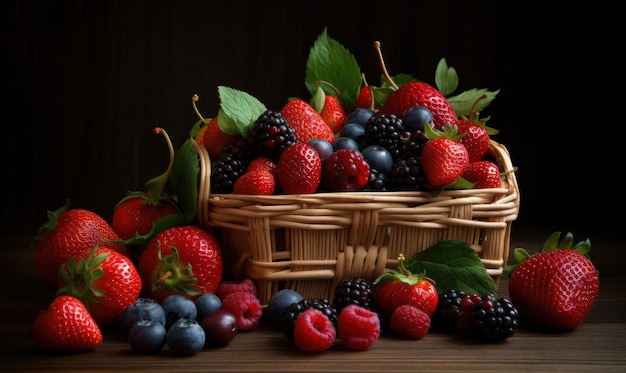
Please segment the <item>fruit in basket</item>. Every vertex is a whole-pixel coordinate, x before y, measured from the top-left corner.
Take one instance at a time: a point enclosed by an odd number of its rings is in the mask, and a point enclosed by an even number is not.
[[[438,301],[438,293],[436,288],[431,279],[427,278],[424,273],[416,274],[411,273],[404,265],[404,256],[400,254],[398,270],[387,269],[377,278],[373,282],[374,288],[373,301],[375,309],[379,311],[384,318],[388,319],[396,308],[402,305],[409,304],[419,308],[423,311],[430,317],[434,314]]]
[[[599,290],[599,277],[598,272],[588,255],[591,248],[591,243],[589,239],[574,244],[573,236],[571,232],[566,233],[561,240],[561,232],[554,232],[548,238],[540,251],[531,255],[525,250],[517,247],[513,252],[518,264],[508,266],[504,269],[509,276],[509,288],[510,298],[518,309],[521,319],[542,327],[566,331],[574,330],[582,323],[592,308]]]
[[[427,124],[434,128],[434,118],[432,113],[429,109],[424,106],[419,105],[415,105],[404,112],[402,117],[403,123],[406,129],[411,132],[417,131],[424,132]]]
[[[291,194],[306,194],[315,193],[320,185],[322,173],[322,168],[321,159],[318,152],[306,143],[297,143],[284,150],[278,163],[278,183],[280,188],[284,193]]]
[[[236,180],[233,186],[233,194],[256,195],[270,195],[274,194],[276,187],[276,179],[272,173],[268,171],[257,170],[247,171]]]
[[[211,161],[211,191],[213,194],[220,193],[232,193],[236,180],[244,174],[247,166],[239,159],[228,152],[224,152],[218,159]]]
[[[302,312],[294,323],[293,338],[295,344],[299,350],[307,352],[322,352],[328,350],[334,343],[336,339],[336,329],[332,321],[321,311],[312,307]]]
[[[389,329],[396,333],[415,340],[423,338],[427,334],[430,329],[431,319],[428,314],[427,314],[419,308],[409,304],[405,304],[396,308],[392,313],[389,319]]]
[[[327,160],[324,162],[322,174],[322,182],[324,187],[331,191],[354,191],[363,189],[368,183],[370,171],[370,167],[360,151],[352,149],[339,149],[329,156]]]
[[[469,163],[469,155],[464,145],[459,142],[455,127],[451,126],[445,126],[444,132],[437,132],[430,130],[428,126],[426,130],[430,139],[422,148],[420,161],[423,172],[429,185],[435,188],[443,187],[455,183],[459,178]]]
[[[378,145],[388,150],[395,161],[400,155],[401,144],[404,132],[404,125],[401,118],[392,114],[382,114],[371,117],[364,125],[365,129],[364,141],[368,145]]]
[[[63,264],[59,270],[59,287],[56,295],[70,295],[76,297],[85,304],[95,321],[102,327],[107,327],[117,325],[124,310],[138,299],[142,289],[142,282],[139,274],[134,264],[130,258],[109,247],[101,246],[87,251],[80,256],[70,258],[67,263]]]
[[[472,183],[475,183],[474,188],[478,189],[483,188],[498,188],[502,187],[502,178],[500,170],[497,164],[493,163],[494,162],[484,160],[470,163],[464,171],[462,172],[461,177]]]
[[[127,246],[114,242],[120,240],[119,236],[103,217],[92,211],[80,208],[69,209],[69,200],[64,206],[54,211],[48,211],[48,221],[39,228],[35,238],[31,245],[35,252],[35,263],[39,273],[46,281],[55,286],[57,285],[59,267],[73,257],[79,256],[98,245],[104,244],[125,255],[130,255]]]
[[[335,149],[333,144],[337,144],[337,140],[332,144],[326,140],[320,139],[313,139],[308,142],[309,145],[315,149],[318,153],[322,162],[323,162],[333,153]]]
[[[483,160],[490,146],[490,136],[498,133],[500,131],[487,126],[486,123],[489,118],[483,118],[479,119],[479,115],[475,111],[476,106],[480,100],[486,99],[488,95],[484,94],[478,98],[470,110],[469,117],[462,116],[456,124],[459,134],[466,134],[459,140],[465,146],[468,151],[470,163]]]
[[[297,142],[304,143],[316,138],[323,139],[331,143],[335,141],[335,133],[324,119],[310,104],[303,100],[299,99],[294,99],[288,101],[279,111],[287,121],[294,131]]]
[[[143,250],[137,267],[142,279],[145,296],[156,299],[159,303],[166,297],[172,294],[179,294],[194,299],[204,293],[215,292],[222,280],[223,270],[223,263],[220,245],[216,238],[208,232],[196,226],[185,225],[166,229],[153,237]]]
[[[102,344],[103,338],[100,328],[90,314],[86,307],[81,301],[74,297],[66,295],[62,295],[55,298],[51,303],[47,309],[37,315],[34,322],[32,330],[32,335],[33,341],[37,348],[44,350],[53,351],[73,352],[93,350]]]
[[[373,346],[377,341],[380,335],[381,331],[380,319],[375,311],[366,308],[355,304],[351,304],[344,307],[338,315],[337,330],[342,343],[346,347],[350,350],[367,350]]]
[[[337,97],[329,94],[324,95],[324,104],[320,114],[322,117],[328,124],[331,130],[335,133],[339,131],[343,127],[345,123],[346,114],[344,109],[341,103]]]
[[[271,110],[267,110],[255,120],[250,130],[249,139],[247,146],[252,149],[255,155],[265,157],[277,162],[284,150],[297,142],[297,131],[293,126],[281,112]]]
[[[205,344],[209,346],[215,346],[219,347],[228,345],[236,336],[238,332],[238,326],[236,316],[231,312],[224,309],[219,309],[206,315],[200,320],[200,324],[204,331],[206,336]]]
[[[278,167],[277,163],[270,159],[266,157],[261,157],[261,156],[253,159],[247,166],[246,171],[256,171],[256,170],[269,172],[273,176],[277,179],[278,173]]]

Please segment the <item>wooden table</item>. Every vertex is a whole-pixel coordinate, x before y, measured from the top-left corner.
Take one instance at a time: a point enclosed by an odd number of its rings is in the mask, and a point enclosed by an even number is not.
[[[193,356],[185,357],[171,355],[166,348],[157,355],[147,356],[135,354],[118,330],[105,331],[103,344],[97,349],[88,353],[68,354],[45,353],[37,350],[30,339],[31,325],[38,311],[47,307],[54,292],[38,276],[34,266],[33,253],[26,249],[31,237],[0,237],[0,251],[4,260],[0,277],[4,293],[0,300],[0,371],[12,372],[21,371],[37,372],[46,371],[78,372],[85,371],[213,372],[280,371],[340,371],[344,372],[385,371],[431,372],[436,371],[461,372],[473,371],[490,372],[534,371],[569,372],[626,372],[626,277],[623,273],[624,259],[624,243],[609,236],[588,237],[592,240],[591,257],[600,272],[601,283],[599,295],[592,310],[583,324],[572,332],[562,333],[520,329],[517,334],[501,343],[490,344],[470,342],[450,334],[430,332],[423,340],[411,341],[385,335],[368,351],[357,352],[346,350],[339,342],[328,351],[317,354],[302,353],[295,349],[272,323],[264,322],[253,330],[239,333],[229,346],[221,348],[207,348]],[[524,247],[531,251],[537,249],[550,232],[514,231],[511,238],[512,247]],[[507,297],[507,280],[505,276],[500,279],[499,294]]]

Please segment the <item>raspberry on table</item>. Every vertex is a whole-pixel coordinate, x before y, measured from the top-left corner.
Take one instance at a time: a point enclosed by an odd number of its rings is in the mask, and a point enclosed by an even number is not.
[[[321,311],[317,309],[312,308],[304,311],[297,319],[295,323],[293,333],[295,343],[299,350],[310,352],[322,352],[328,350],[334,343],[336,339],[336,331],[335,327],[329,318]]]
[[[338,320],[338,312],[334,307],[327,299],[317,298],[312,298],[308,299],[306,298],[294,303],[293,303],[284,310],[283,316],[281,321],[281,325],[284,329],[284,333],[287,338],[293,342],[294,338],[293,332],[295,327],[295,324],[300,315],[305,311],[312,308],[320,311],[329,318],[329,319],[336,327]]]
[[[366,350],[370,348],[375,344],[379,337],[381,332],[381,324],[377,313],[364,307],[354,304],[350,304],[345,306],[339,315],[338,322],[338,329],[340,338],[344,346],[351,350]]]
[[[408,304],[397,307],[393,312],[389,320],[389,327],[394,332],[415,340],[423,338],[429,332],[431,319],[425,312],[414,306]]]
[[[255,282],[250,278],[245,278],[240,281],[223,281],[218,287],[216,293],[221,300],[227,295],[231,293],[241,291],[248,292],[256,296],[257,296],[257,291]]]
[[[241,291],[239,292],[234,292],[227,295],[222,299],[222,309],[228,310],[236,317],[238,328],[241,331],[249,330],[257,326],[260,322],[263,313],[262,306],[259,299],[252,293],[245,291]]]

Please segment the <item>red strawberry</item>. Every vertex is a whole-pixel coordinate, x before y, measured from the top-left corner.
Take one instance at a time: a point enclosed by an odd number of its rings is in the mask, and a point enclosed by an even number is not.
[[[469,163],[469,156],[466,147],[458,141],[447,137],[439,137],[429,140],[423,147],[420,160],[423,171],[428,183],[435,188],[442,187],[454,183],[461,175]]]
[[[370,87],[368,86],[362,86],[360,89],[358,97],[356,101],[356,107],[359,108],[364,108],[371,109],[372,105],[372,92]]]
[[[266,157],[256,157],[249,163],[246,169],[247,173],[248,172],[256,170],[261,170],[270,172],[276,178],[278,174],[278,167],[276,163],[272,160]]]
[[[224,146],[234,142],[241,135],[235,134],[227,134],[220,129],[217,115],[207,124],[207,128],[204,132],[203,137],[203,144],[206,149],[211,159],[218,159]]]
[[[438,293],[436,288],[432,281],[423,274],[417,275],[411,273],[404,265],[405,258],[401,255],[399,259],[399,263],[398,270],[392,270],[388,269],[376,279],[373,283],[375,287],[373,297],[374,308],[380,312],[385,318],[389,319],[395,309],[403,305],[413,305],[432,317],[437,307],[438,301]]]
[[[320,113],[323,119],[327,122],[331,129],[334,133],[338,132],[343,126],[346,118],[346,113],[338,98],[332,95],[326,94],[325,99],[324,105]]]
[[[177,294],[185,296],[191,299],[195,299],[203,293],[214,293],[221,282],[223,273],[223,264],[222,255],[219,243],[213,235],[198,227],[190,225],[169,228],[164,230],[151,239],[144,249],[139,260],[138,270],[142,279],[145,295],[160,302],[168,295]]]
[[[322,170],[321,160],[318,152],[311,146],[305,143],[296,143],[286,148],[281,155],[278,165],[278,183],[283,192],[290,194],[306,194],[315,193],[320,185]]]
[[[485,188],[498,188],[502,187],[502,178],[498,165],[490,161],[478,161],[469,164],[463,172],[461,176],[465,179],[475,184],[474,188],[478,189]]]
[[[59,287],[57,294],[71,295],[82,301],[87,307],[90,313],[99,326],[104,327],[113,326],[119,323],[120,317],[124,310],[138,299],[142,289],[142,281],[136,268],[130,258],[110,248],[103,246],[86,251],[81,257],[71,258],[61,267]]]
[[[470,163],[480,161],[483,159],[489,148],[490,144],[490,137],[486,128],[476,122],[472,122],[468,120],[462,119],[456,123],[459,134],[465,134],[459,141],[465,146],[468,152],[469,160]]]
[[[569,233],[559,242],[561,232],[555,232],[546,241],[541,251],[532,255],[528,254],[525,250],[518,248],[513,251],[519,265],[507,266],[506,272],[510,275],[509,282],[509,291],[511,300],[517,309],[521,320],[526,320],[537,325],[552,329],[568,331],[577,328],[582,323],[593,306],[599,290],[599,279],[598,272],[587,255],[592,245],[589,240],[582,241],[573,246],[573,235]]]
[[[401,86],[390,96],[377,114],[394,114],[401,118],[405,112],[412,107],[418,105],[426,107],[432,112],[434,120],[435,127],[441,127],[448,123],[452,124],[456,124],[458,120],[456,113],[451,105],[443,94],[435,88],[424,82],[410,82]]]
[[[255,169],[251,171],[247,171],[236,180],[233,186],[233,194],[259,195],[271,195],[274,193],[276,185],[276,179],[272,173],[268,170]]]
[[[105,219],[94,212],[84,209],[68,209],[69,203],[53,212],[48,211],[48,222],[44,223],[39,229],[36,237],[32,244],[35,251],[35,261],[38,271],[42,277],[52,285],[57,285],[59,267],[73,257],[79,256],[98,245],[105,245],[114,249],[125,255],[130,255],[127,247],[122,244],[111,242],[122,240],[119,236]]]
[[[334,133],[330,126],[318,112],[308,103],[300,99],[289,100],[281,109],[280,113],[287,121],[294,131],[297,142],[302,143],[306,143],[311,140],[319,138],[327,141],[333,143],[335,139]]]
[[[38,348],[51,351],[74,352],[93,350],[102,344],[103,338],[100,328],[92,317],[83,303],[79,300],[71,296],[66,295],[62,295],[57,297],[53,300],[48,308],[37,316],[34,322],[32,332],[33,341]]]

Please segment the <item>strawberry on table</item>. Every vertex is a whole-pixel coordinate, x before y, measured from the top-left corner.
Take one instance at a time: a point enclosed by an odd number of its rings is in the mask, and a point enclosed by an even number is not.
[[[223,272],[223,264],[222,255],[219,243],[212,234],[196,226],[186,225],[165,229],[154,237],[143,250],[137,267],[143,282],[143,289],[146,296],[155,299],[160,302],[166,297],[172,294],[178,294],[194,299],[204,293],[215,292],[222,280]]]
[[[142,281],[136,268],[130,258],[110,248],[102,246],[85,252],[82,256],[70,259],[61,268],[59,272],[59,288],[56,295],[64,294],[74,296],[84,303],[99,326],[104,327],[117,325],[124,310],[138,299],[142,289]]]
[[[33,340],[36,346],[41,349],[50,351],[71,352],[76,352],[93,350],[102,344],[103,338],[100,328],[92,317],[84,304],[76,298],[66,295],[60,295],[53,300],[48,308],[41,313],[37,315],[33,325],[32,334]]]
[[[554,232],[546,241],[541,251],[532,255],[520,248],[514,249],[514,254],[519,264],[507,266],[506,271],[509,276],[509,291],[511,300],[519,312],[520,320],[525,320],[540,326],[557,330],[569,331],[577,328],[584,320],[593,306],[599,290],[599,277],[598,272],[588,256],[591,246],[590,240],[581,241],[574,245],[573,236],[569,231],[560,242],[561,232]]]

